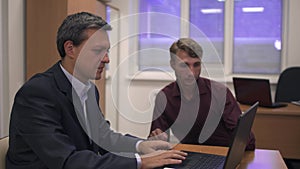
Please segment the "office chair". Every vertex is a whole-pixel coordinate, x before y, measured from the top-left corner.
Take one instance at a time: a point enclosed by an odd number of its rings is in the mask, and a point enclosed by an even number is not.
[[[277,84],[277,86],[275,96],[275,102],[287,102],[296,101],[300,100],[300,67],[292,67],[285,69],[280,75]]]

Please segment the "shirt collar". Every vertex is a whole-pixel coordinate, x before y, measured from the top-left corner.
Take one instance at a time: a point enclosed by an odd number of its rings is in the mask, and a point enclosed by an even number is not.
[[[83,83],[71,74],[60,64],[60,66],[62,70],[66,76],[67,78],[70,82],[76,93],[79,97],[81,101],[85,101],[87,97],[87,93],[91,86],[91,82],[89,80],[87,84],[85,84]]]

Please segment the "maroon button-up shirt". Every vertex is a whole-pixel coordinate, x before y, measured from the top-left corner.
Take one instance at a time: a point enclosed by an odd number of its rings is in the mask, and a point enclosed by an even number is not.
[[[238,119],[241,114],[240,108],[232,94],[228,88],[222,84],[205,78],[200,77],[197,81],[198,89],[191,100],[186,100],[180,93],[180,89],[177,82],[173,82],[162,89],[156,97],[153,117],[153,121],[151,125],[151,131],[152,131],[159,127],[162,131],[167,131],[171,128],[174,135],[179,139],[181,143],[188,144],[202,144],[206,145],[229,146],[234,133],[234,128],[236,127]],[[255,141],[254,134],[251,132],[246,150],[251,150],[255,149]]]

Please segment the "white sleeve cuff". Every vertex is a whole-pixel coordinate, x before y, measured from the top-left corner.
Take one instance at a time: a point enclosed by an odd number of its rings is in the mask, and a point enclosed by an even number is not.
[[[144,141],[143,140],[138,140],[140,141],[137,141],[136,146],[136,150],[139,154],[140,153],[139,146],[140,143]]]
[[[141,169],[141,168],[142,163],[140,155],[137,153],[135,153],[135,155],[137,162],[137,169]]]

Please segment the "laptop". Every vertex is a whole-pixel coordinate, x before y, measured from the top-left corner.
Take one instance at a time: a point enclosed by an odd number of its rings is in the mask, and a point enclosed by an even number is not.
[[[234,89],[237,101],[242,104],[251,105],[258,101],[260,105],[259,106],[272,108],[283,107],[288,105],[285,103],[281,103],[277,102],[277,103],[272,102],[271,92],[269,80],[267,79],[261,79],[247,78],[233,77],[233,81]]]
[[[211,154],[202,153],[194,152],[186,152],[189,154],[186,158],[181,164],[169,165],[163,168],[168,169],[172,168],[177,169],[215,169],[233,169],[237,167],[240,163],[243,157],[244,152],[246,147],[251,130],[254,119],[257,109],[259,103],[257,102],[249,108],[246,112],[242,114],[238,120],[237,126],[235,129],[234,136],[232,140],[228,151],[227,156],[223,156]]]

